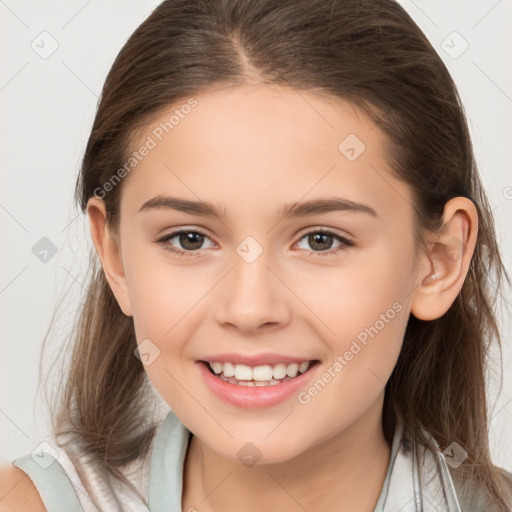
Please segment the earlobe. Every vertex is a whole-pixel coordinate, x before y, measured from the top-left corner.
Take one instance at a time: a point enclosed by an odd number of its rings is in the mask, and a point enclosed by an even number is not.
[[[462,287],[467,275],[476,244],[478,227],[478,217],[475,205],[469,199],[462,197],[456,197],[446,203],[443,214],[443,222],[439,232],[428,243],[428,252],[424,257],[423,264],[419,266],[418,285],[414,291],[411,307],[411,312],[416,318],[427,321],[439,318],[446,313],[456,298]]]
[[[97,253],[102,265],[107,280],[123,313],[128,316],[132,316],[131,306],[129,297],[126,277],[121,255],[120,244],[116,233],[109,229],[104,201],[96,197],[91,197],[87,204],[87,211],[90,223],[91,235]]]

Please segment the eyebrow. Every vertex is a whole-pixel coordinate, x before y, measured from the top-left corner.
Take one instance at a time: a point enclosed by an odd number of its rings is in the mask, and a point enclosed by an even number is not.
[[[364,204],[341,198],[330,198],[285,204],[280,211],[281,217],[297,217],[318,215],[336,211],[345,211],[359,213],[365,213],[377,217],[375,210]],[[147,201],[140,207],[139,212],[158,210],[175,210],[194,215],[202,216],[215,217],[221,220],[227,217],[225,209],[221,209],[208,202],[187,200],[170,196],[165,196],[159,195]]]

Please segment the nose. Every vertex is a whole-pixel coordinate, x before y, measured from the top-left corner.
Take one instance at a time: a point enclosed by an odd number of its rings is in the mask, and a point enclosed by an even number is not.
[[[290,320],[289,292],[276,275],[276,271],[270,268],[265,250],[255,261],[248,263],[236,253],[233,257],[233,266],[228,274],[223,279],[219,301],[216,310],[216,320],[221,325],[247,333],[263,330],[283,328]]]

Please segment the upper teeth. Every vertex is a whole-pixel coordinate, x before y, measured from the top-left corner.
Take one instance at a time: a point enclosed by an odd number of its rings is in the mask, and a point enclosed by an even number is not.
[[[267,365],[252,367],[241,364],[233,364],[228,362],[224,363],[218,362],[210,362],[209,364],[213,371],[217,374],[223,373],[225,377],[234,377],[238,380],[268,381],[272,379],[283,379],[287,376],[292,378],[297,376],[297,372],[304,373],[308,368],[311,361],[306,361],[300,364],[294,363],[287,365],[280,363],[273,366]]]

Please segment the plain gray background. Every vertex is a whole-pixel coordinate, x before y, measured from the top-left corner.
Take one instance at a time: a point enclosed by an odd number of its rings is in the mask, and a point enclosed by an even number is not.
[[[96,104],[105,76],[117,53],[128,37],[159,2],[146,0],[79,0],[56,1],[0,0],[0,101],[2,116],[0,136],[1,165],[0,206],[1,237],[0,298],[2,337],[2,353],[0,361],[0,459],[11,460],[34,449],[48,434],[48,415],[38,387],[40,346],[58,299],[68,289],[63,308],[51,333],[49,365],[62,349],[62,343],[84,291],[83,285],[91,243],[87,220],[74,207],[72,199],[76,177],[95,111]],[[512,75],[508,51],[512,46],[512,0],[402,0],[402,4],[424,31],[448,67],[457,84],[466,108],[480,170],[494,212],[504,258],[508,269],[512,269],[512,238],[509,231],[512,214],[511,132],[512,124]],[[500,369],[495,365],[489,387],[491,448],[495,463],[512,471],[512,355],[511,322],[505,314],[501,319],[504,344],[504,368],[502,392],[497,396]],[[512,307],[512,293],[508,288],[503,295],[508,307]]]

